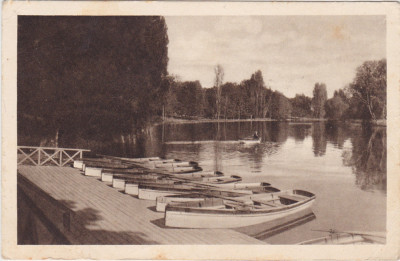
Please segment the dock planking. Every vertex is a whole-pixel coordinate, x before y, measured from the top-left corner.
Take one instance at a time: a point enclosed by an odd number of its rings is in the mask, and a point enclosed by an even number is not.
[[[194,244],[198,245],[205,244],[266,244],[266,243],[236,231],[228,229],[180,229],[164,227],[163,222],[164,213],[155,212],[155,201],[141,200],[120,192],[95,178],[82,175],[79,170],[68,167],[46,166],[37,166],[19,165],[18,169],[19,177],[19,189],[23,188],[33,202],[43,209],[49,220],[59,221],[58,227],[61,232],[68,240],[70,244],[111,244],[115,245],[134,244]]]

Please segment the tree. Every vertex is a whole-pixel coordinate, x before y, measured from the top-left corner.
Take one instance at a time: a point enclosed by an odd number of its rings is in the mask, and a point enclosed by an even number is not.
[[[65,146],[73,146],[74,139],[97,139],[102,140],[144,128],[156,115],[161,115],[163,102],[167,90],[163,80],[167,76],[168,50],[167,28],[164,18],[159,16],[139,16],[125,17],[109,16],[105,17],[43,16],[19,16],[18,21],[18,120],[19,136],[42,135],[42,140],[50,137],[55,141],[50,145],[57,146],[60,141]],[[27,122],[20,116],[34,119]],[[37,133],[33,134],[33,128]]]
[[[312,104],[313,116],[317,118],[323,118],[325,115],[325,103],[327,99],[327,94],[326,85],[323,83],[316,83],[313,92]]]
[[[215,82],[214,86],[215,86],[217,91],[216,96],[216,101],[217,115],[217,119],[221,118],[220,117],[221,107],[221,94],[222,90],[221,86],[223,82],[224,75],[224,71],[222,66],[218,64],[214,69],[215,75]]]
[[[271,118],[276,119],[282,120],[283,119],[287,119],[291,117],[292,107],[290,102],[288,98],[286,97],[281,93],[277,91],[274,91],[272,95],[271,116]]]
[[[199,81],[188,81],[182,83],[180,90],[178,93],[178,101],[182,104],[183,110],[183,115],[192,116],[190,117],[198,116],[202,116],[203,114],[203,96],[202,87]]]
[[[348,105],[344,100],[343,102],[343,98],[338,95],[336,95],[332,98],[327,100],[325,104],[326,118],[336,120],[342,119],[344,117],[344,113],[345,113],[349,106]]]
[[[257,71],[251,76],[250,81],[255,103],[254,104],[254,113],[255,117],[264,117],[265,97],[266,93],[265,91],[265,87],[263,79],[262,73],[259,69],[258,71]]]
[[[349,91],[352,93],[353,97],[359,101],[368,112],[369,119],[375,120],[379,118],[386,118],[386,85],[387,80],[386,71],[387,71],[386,64],[386,60],[384,59],[379,61],[368,61],[364,62],[361,66],[357,68],[356,76],[352,83],[349,87]]]
[[[295,117],[310,117],[312,116],[311,103],[312,99],[311,98],[306,96],[303,94],[296,94],[296,96],[294,98],[290,99],[292,106],[292,116]]]
[[[216,99],[217,95],[217,91],[216,87],[212,87],[214,88],[205,88],[207,89],[203,90],[204,94],[204,113],[205,117],[212,118],[214,118],[216,115],[217,107],[216,109],[217,104]]]

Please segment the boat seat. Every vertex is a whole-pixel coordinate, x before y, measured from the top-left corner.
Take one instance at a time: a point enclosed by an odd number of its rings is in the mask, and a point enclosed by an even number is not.
[[[253,202],[263,205],[265,205],[273,207],[278,207],[282,205],[280,204],[273,203],[273,200],[268,200],[256,199],[258,200],[253,199]]]
[[[298,201],[303,201],[305,198],[301,196],[293,195],[279,195],[279,198],[286,199],[293,201],[300,202]]]

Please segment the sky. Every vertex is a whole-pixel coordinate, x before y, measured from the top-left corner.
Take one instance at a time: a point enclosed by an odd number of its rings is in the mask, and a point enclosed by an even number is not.
[[[221,64],[225,73],[224,82],[234,82],[239,83],[243,80],[249,79],[254,72],[261,70],[266,86],[281,92],[291,99],[297,94],[304,94],[311,97],[315,82],[321,82],[326,84],[329,98],[333,95],[334,90],[344,87],[353,80],[357,67],[367,60],[378,60],[386,58],[386,22],[384,16],[195,16],[165,16],[168,29],[169,43],[168,47],[169,59],[168,70],[170,74],[178,75],[182,81],[192,81],[199,80],[203,87],[212,87],[215,78],[214,68],[217,64]]]

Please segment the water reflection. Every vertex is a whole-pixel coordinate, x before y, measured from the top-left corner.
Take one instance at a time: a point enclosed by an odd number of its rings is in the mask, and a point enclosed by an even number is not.
[[[65,140],[59,146],[88,148],[96,153],[127,157],[143,157],[150,156],[173,157],[206,162],[215,170],[222,170],[235,164],[250,165],[251,172],[265,172],[271,164],[281,164],[282,168],[291,167],[291,171],[297,172],[299,168],[306,168],[313,165],[322,168],[336,164],[351,168],[355,178],[355,184],[363,190],[376,189],[386,191],[386,128],[381,128],[333,122],[299,123],[277,122],[222,122],[216,123],[169,124],[154,126],[145,130],[141,134],[131,135],[111,134],[98,136],[94,135],[89,139],[71,137],[71,140]],[[261,144],[250,146],[244,146],[237,143],[238,139],[251,135],[257,130],[262,140]],[[168,142],[178,142],[172,145]]]
[[[352,167],[356,177],[356,184],[364,190],[377,189],[386,191],[387,180],[386,171],[387,146],[386,141],[386,128],[372,128],[365,126],[361,129],[361,133],[354,133],[351,139],[352,145],[352,149],[343,152],[343,161],[345,165]]]
[[[251,226],[235,229],[240,232],[256,238],[260,240],[264,240],[272,236],[292,229],[307,223],[316,219],[315,214],[310,210],[305,210],[305,211],[276,220],[272,222],[271,221]]]
[[[325,124],[324,122],[313,123],[312,133],[313,147],[313,151],[315,156],[318,157],[325,155],[327,144],[327,140],[325,132],[326,131]]]
[[[294,139],[295,143],[302,146],[306,139],[311,136],[312,142],[312,152],[314,157],[321,158],[326,157],[328,144],[342,151],[343,165],[351,167],[356,178],[356,185],[364,190],[374,188],[372,189],[386,190],[386,129],[367,126],[344,124],[346,123],[324,122],[297,124],[283,122],[238,122],[234,123],[223,123],[219,126],[213,123],[195,124],[167,125],[165,139],[169,141],[200,141],[197,146],[190,146],[191,153],[199,155],[201,148],[201,141],[208,142],[219,141],[213,143],[213,152],[209,155],[214,161],[214,169],[223,170],[221,163],[224,157],[235,157],[244,158],[251,164],[251,168],[255,171],[262,171],[265,159],[280,153],[281,149],[289,139]],[[237,139],[250,135],[257,130],[262,139],[262,143],[251,146],[237,145]],[[183,145],[180,149],[186,150]],[[344,144],[350,144],[347,148]],[[172,148],[178,149],[174,145]]]

